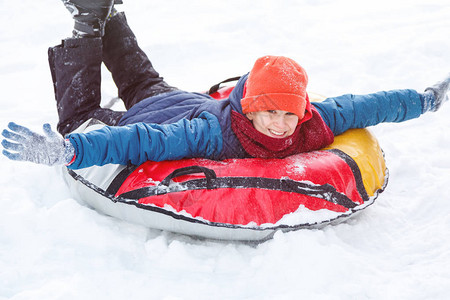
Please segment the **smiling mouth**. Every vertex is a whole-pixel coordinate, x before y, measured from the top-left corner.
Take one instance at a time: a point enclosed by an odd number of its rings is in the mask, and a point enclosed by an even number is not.
[[[280,138],[285,136],[286,134],[285,130],[284,132],[275,131],[270,129],[268,129],[269,133],[275,137],[280,137]]]

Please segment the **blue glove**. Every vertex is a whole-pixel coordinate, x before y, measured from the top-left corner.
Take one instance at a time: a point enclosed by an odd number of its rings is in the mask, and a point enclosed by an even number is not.
[[[423,112],[430,111],[436,111],[440,108],[443,103],[449,99],[447,94],[450,90],[450,73],[444,80],[439,82],[432,86],[425,89],[424,96],[425,101],[424,102]]]
[[[24,161],[29,161],[34,163],[43,164],[51,166],[56,165],[69,164],[72,160],[75,154],[75,150],[70,141],[66,140],[66,141],[58,134],[51,130],[50,124],[43,124],[44,135],[40,135],[24,127],[11,122],[7,125],[10,130],[3,130],[2,134],[6,139],[2,140],[2,145],[5,149],[2,153],[11,160]],[[7,139],[11,140],[12,142],[8,141]]]

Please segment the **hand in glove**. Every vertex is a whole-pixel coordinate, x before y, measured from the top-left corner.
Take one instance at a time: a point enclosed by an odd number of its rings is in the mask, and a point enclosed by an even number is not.
[[[2,145],[5,149],[2,153],[11,160],[28,161],[40,164],[50,165],[49,166],[61,164],[69,164],[72,160],[75,154],[75,150],[70,141],[66,140],[66,141],[58,134],[51,130],[50,124],[43,124],[44,135],[40,135],[24,127],[11,122],[7,125],[10,130],[4,129],[2,135],[7,139],[2,140]],[[12,141],[12,142],[5,140],[8,139]]]
[[[448,101],[448,97],[447,94],[450,90],[450,75],[449,73],[443,81],[439,82],[432,86],[425,89],[424,97],[425,99],[424,103],[423,112],[430,111],[437,111],[445,101]]]

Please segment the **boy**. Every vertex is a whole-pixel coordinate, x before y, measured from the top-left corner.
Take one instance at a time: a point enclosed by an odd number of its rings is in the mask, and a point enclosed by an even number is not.
[[[62,44],[49,49],[49,60],[54,86],[59,118],[58,131],[65,139],[53,132],[48,124],[44,125],[45,136],[37,134],[24,127],[10,123],[9,130],[3,130],[3,136],[10,140],[3,140],[4,155],[13,160],[22,160],[49,165],[64,164],[73,169],[106,164],[140,164],[148,160],[158,161],[197,157],[216,159],[256,157],[267,158],[281,158],[298,153],[320,149],[332,143],[335,136],[351,128],[362,128],[384,122],[400,122],[415,118],[428,111],[436,111],[447,98],[450,82],[450,77],[420,93],[413,90],[397,90],[366,95],[346,95],[328,99],[319,103],[310,103],[306,91],[308,80],[305,70],[292,59],[279,56],[266,56],[258,59],[249,74],[242,76],[227,100],[216,101],[207,95],[182,91],[167,84],[154,69],[147,57],[139,47],[123,13],[117,13],[113,6],[122,1],[104,0],[63,0],[75,20],[74,38],[65,39]],[[102,61],[111,72],[127,111],[119,112],[100,107],[100,66]],[[69,133],[90,118],[95,118],[110,126],[87,133]]]

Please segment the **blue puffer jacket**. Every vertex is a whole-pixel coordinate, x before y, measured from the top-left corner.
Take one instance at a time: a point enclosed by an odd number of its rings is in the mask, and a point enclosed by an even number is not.
[[[233,110],[242,114],[242,107],[240,103],[243,95],[245,83],[248,77],[248,73],[240,78],[235,87],[230,94],[228,98],[219,101],[206,94],[181,91],[176,91],[148,98],[138,103],[128,110],[117,125],[124,125],[135,124],[141,122],[148,124],[170,124],[178,122],[185,122],[185,119],[192,120],[201,116],[209,121],[205,123],[205,129],[209,131],[202,134],[206,141],[213,139],[219,139],[223,141],[221,148],[217,148],[214,152],[206,151],[202,157],[207,157],[218,160],[222,160],[230,157],[241,158],[247,157],[246,153],[242,148],[237,138],[231,129],[231,111]],[[188,157],[194,157],[199,154],[197,150],[196,153]],[[215,119],[215,124],[210,123]],[[203,139],[200,136],[196,139]]]
[[[76,148],[76,159],[68,168],[77,169],[95,165],[132,163],[138,165],[148,160],[158,161],[197,157],[203,157],[217,160],[248,157],[231,128],[231,110],[242,113],[240,102],[247,77],[245,74],[238,82],[228,99],[218,101],[204,94],[176,91],[148,98],[135,105],[125,114],[117,127],[106,126],[102,129],[80,134],[74,133],[66,136]],[[362,128],[384,122],[400,122],[419,117],[423,109],[423,100],[422,95],[413,90],[396,90],[360,96],[350,94],[328,99],[319,103],[313,103],[326,123],[336,136],[351,128]]]

